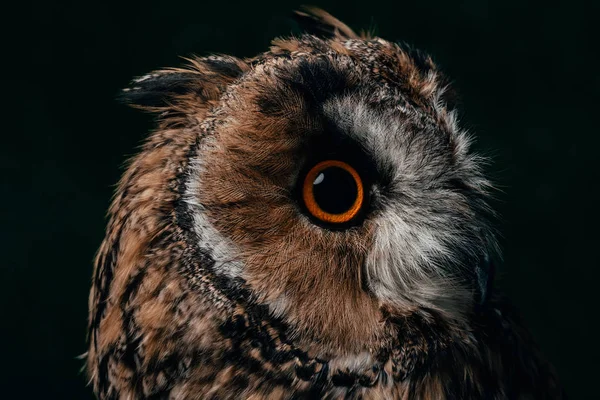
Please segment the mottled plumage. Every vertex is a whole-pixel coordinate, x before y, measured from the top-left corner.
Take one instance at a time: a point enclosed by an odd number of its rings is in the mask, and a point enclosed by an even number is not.
[[[122,177],[110,210],[106,237],[97,256],[90,301],[89,375],[98,398],[203,398],[528,399],[563,398],[552,368],[542,359],[514,309],[491,289],[492,265],[497,252],[487,201],[490,185],[480,170],[481,159],[469,152],[469,139],[446,102],[446,83],[430,58],[408,48],[379,38],[360,36],[322,10],[308,9],[297,17],[317,35],[274,40],[271,50],[249,60],[219,55],[192,59],[186,68],[161,70],[137,79],[122,93],[125,101],[160,115],[160,123]],[[320,159],[340,159],[356,168],[364,182],[367,201],[358,216],[345,225],[329,226],[308,213],[299,193],[305,172]]]

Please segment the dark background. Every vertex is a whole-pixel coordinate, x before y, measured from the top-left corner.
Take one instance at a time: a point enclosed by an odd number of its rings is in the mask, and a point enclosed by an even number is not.
[[[3,106],[1,154],[2,177],[0,298],[2,398],[91,398],[78,356],[86,350],[87,298],[94,254],[103,237],[105,212],[125,159],[133,153],[152,125],[152,118],[117,104],[114,98],[129,79],[157,68],[182,64],[178,56],[216,52],[248,57],[267,48],[271,38],[291,33],[290,11],[300,4],[294,1],[251,2],[147,0],[116,3],[66,2],[24,2],[19,10],[2,12],[2,37],[2,97],[17,108]],[[377,27],[377,33],[386,39],[407,41],[430,53],[453,80],[462,100],[462,122],[479,138],[475,148],[494,158],[488,170],[500,189],[494,205],[502,217],[499,227],[505,257],[498,284],[520,307],[542,349],[554,363],[571,398],[578,399],[597,395],[597,344],[591,334],[597,318],[596,281],[598,277],[597,190],[599,171],[596,161],[600,135],[598,128],[598,44],[599,2],[572,1],[552,7],[548,2],[498,1],[448,1],[344,2],[337,0],[318,4],[356,29]]]

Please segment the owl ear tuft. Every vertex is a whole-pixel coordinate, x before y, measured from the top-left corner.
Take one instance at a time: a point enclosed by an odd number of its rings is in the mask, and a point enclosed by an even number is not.
[[[159,108],[165,106],[169,100],[174,98],[179,95],[184,95],[192,90],[192,81],[197,78],[195,74],[191,73],[171,71],[156,71],[133,80],[128,88],[123,89],[119,97],[122,102],[138,107],[145,108]]]
[[[355,39],[360,37],[351,28],[325,11],[317,7],[311,6],[301,6],[301,9],[295,11],[293,17],[303,30],[310,34],[323,38],[334,39]]]
[[[239,78],[243,73],[249,69],[248,65],[241,60],[230,56],[208,56],[210,57],[187,59],[189,63],[186,67],[161,70],[142,76],[133,80],[128,88],[123,89],[119,97],[122,102],[144,110],[162,112],[176,104],[185,101],[192,101],[199,105],[204,104],[211,100],[216,100],[225,88]]]

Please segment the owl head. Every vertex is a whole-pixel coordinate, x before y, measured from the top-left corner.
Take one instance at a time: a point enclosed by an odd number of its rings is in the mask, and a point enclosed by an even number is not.
[[[247,60],[221,55],[190,59],[186,67],[156,71],[135,80],[123,93],[124,101],[158,115],[158,126],[124,175],[112,207],[109,231],[99,259],[92,301],[101,304],[130,298],[135,275],[149,267],[148,253],[169,261],[168,274],[155,280],[183,279],[193,287],[209,281],[230,294],[264,306],[269,314],[289,325],[289,335],[299,341],[355,351],[384,336],[386,316],[434,313],[450,322],[464,319],[485,301],[489,290],[491,258],[497,253],[487,200],[490,185],[481,171],[481,158],[469,152],[470,138],[460,127],[446,98],[447,84],[430,57],[399,44],[366,35],[359,35],[327,13],[315,9],[299,12],[297,17],[313,34],[273,41],[269,51]],[[95,310],[99,322],[106,309]],[[168,246],[155,246],[167,236]]]

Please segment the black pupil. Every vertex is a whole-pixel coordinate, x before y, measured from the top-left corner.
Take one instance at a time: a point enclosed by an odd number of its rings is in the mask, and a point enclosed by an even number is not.
[[[313,186],[314,199],[321,209],[326,212],[332,214],[341,214],[349,210],[356,200],[358,193],[358,187],[352,175],[344,169],[337,167],[328,167],[320,172],[315,179]]]

